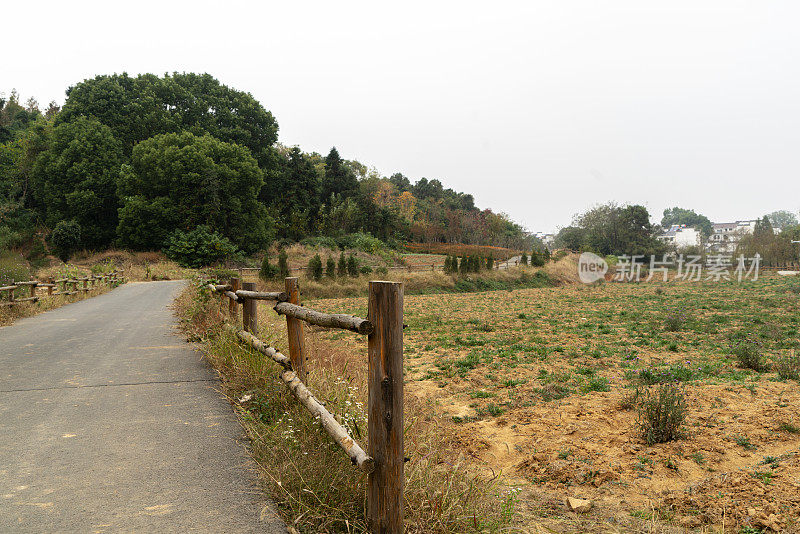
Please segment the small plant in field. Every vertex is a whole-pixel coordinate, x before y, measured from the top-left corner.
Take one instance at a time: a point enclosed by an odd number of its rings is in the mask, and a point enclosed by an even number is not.
[[[681,309],[673,309],[668,312],[664,320],[666,331],[675,332],[682,330],[687,321],[687,316],[685,310]]]
[[[774,368],[780,378],[787,379],[800,380],[800,356],[796,355],[794,349],[788,353],[780,355],[774,364]]]
[[[755,450],[756,446],[751,443],[748,437],[739,435],[733,437],[733,441],[738,445],[747,450]]]
[[[794,434],[800,434],[800,427],[789,422],[782,422],[780,425],[780,430],[788,432]]]
[[[689,456],[693,461],[699,465],[703,465],[705,462],[705,457],[703,453],[699,451],[696,452]]]
[[[572,454],[572,450],[570,449],[564,449],[566,450],[562,450],[558,453],[558,457],[565,460]]]
[[[572,389],[560,384],[549,384],[537,390],[537,391],[543,400],[547,402],[554,400],[558,400],[568,396],[572,393]]]
[[[753,370],[759,372],[766,370],[768,366],[763,351],[763,343],[757,339],[754,335],[748,335],[733,341],[730,346],[730,351],[737,360],[741,367]]]
[[[591,377],[582,389],[585,392],[607,392],[611,389],[609,384],[609,380],[604,377]]]
[[[619,401],[618,405],[621,410],[630,410],[635,408],[638,404],[639,399],[642,393],[642,386],[637,385],[623,396]]]
[[[644,440],[649,445],[671,441],[682,437],[684,433],[683,428],[687,413],[687,405],[684,391],[679,385],[672,383],[667,383],[642,391],[638,405],[637,426]]]

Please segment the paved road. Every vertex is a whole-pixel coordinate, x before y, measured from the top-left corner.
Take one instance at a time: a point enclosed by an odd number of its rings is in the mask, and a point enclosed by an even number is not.
[[[219,381],[200,355],[175,333],[175,321],[168,307],[182,282],[129,283],[111,292],[32,317],[0,330],[0,532],[253,532],[287,532],[258,491],[255,471],[245,448],[244,436],[228,402],[218,393]]]

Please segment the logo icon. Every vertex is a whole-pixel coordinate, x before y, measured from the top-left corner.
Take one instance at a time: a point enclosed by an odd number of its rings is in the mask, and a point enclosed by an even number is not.
[[[580,255],[578,263],[578,274],[581,281],[586,284],[590,284],[599,280],[604,279],[605,275],[608,270],[608,265],[604,258],[589,252],[585,252]]]

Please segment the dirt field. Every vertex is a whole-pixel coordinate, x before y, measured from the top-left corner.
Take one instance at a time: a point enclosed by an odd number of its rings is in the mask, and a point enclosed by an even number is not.
[[[633,520],[667,529],[722,527],[728,532],[800,532],[800,392],[797,380],[780,378],[773,369],[759,372],[742,368],[732,354],[731,343],[748,338],[768,362],[794,357],[798,347],[798,299],[800,287],[797,280],[768,277],[752,283],[612,284],[461,294],[407,296],[405,300],[407,394],[434,399],[460,437],[463,450],[481,470],[492,476],[501,474],[519,488],[520,503],[531,521],[562,531],[629,531],[619,526]],[[630,399],[636,385],[643,387],[664,382],[679,382],[686,392],[689,408],[684,439],[647,447],[636,427],[636,412]],[[309,301],[317,309],[366,315],[365,298]],[[578,516],[566,510],[563,500],[570,496],[593,500],[592,512]],[[323,333],[328,342],[341,345],[364,343],[342,333]]]

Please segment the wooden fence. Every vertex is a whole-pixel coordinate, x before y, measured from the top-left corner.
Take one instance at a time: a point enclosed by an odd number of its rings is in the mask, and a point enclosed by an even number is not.
[[[35,280],[15,282],[9,285],[0,287],[0,306],[12,306],[25,302],[36,302],[41,298],[37,291],[45,291],[45,296],[71,295],[90,291],[100,284],[115,286],[125,282],[124,270],[117,270],[100,276],[91,275],[86,277],[57,279],[51,278],[46,281],[39,281]],[[28,296],[17,298],[16,293],[27,288]]]
[[[282,367],[279,377],[295,397],[320,423],[323,428],[350,458],[353,465],[368,474],[367,503],[367,526],[371,533],[399,534],[403,532],[404,453],[403,372],[403,284],[394,282],[369,281],[368,315],[366,319],[349,315],[323,313],[300,305],[298,278],[289,276],[285,281],[285,292],[257,292],[253,283],[234,278],[227,284],[208,283],[212,292],[220,294],[223,306],[234,318],[238,317],[238,305],[242,307],[242,331],[236,326],[228,326],[239,340],[268,357]],[[343,329],[368,337],[368,418],[369,440],[366,452],[325,407],[308,389],[304,382],[309,362],[305,346],[304,323],[329,328]],[[289,353],[288,357],[258,339],[258,301],[275,301],[273,311],[286,317]]]

